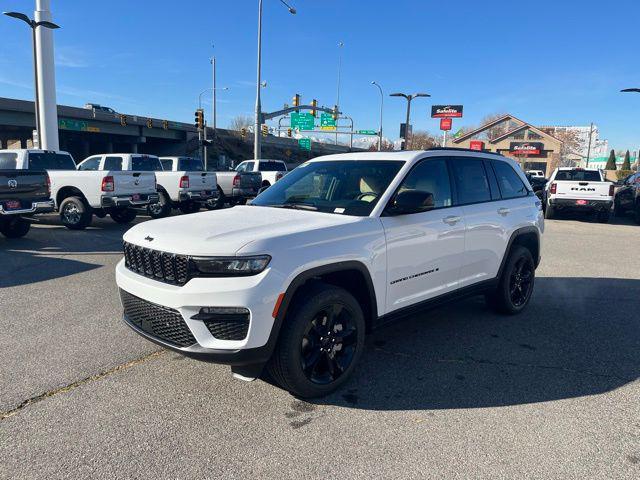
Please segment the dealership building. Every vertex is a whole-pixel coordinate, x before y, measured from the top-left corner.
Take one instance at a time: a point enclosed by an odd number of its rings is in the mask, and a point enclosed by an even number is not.
[[[562,141],[538,128],[515,117],[507,114],[472,131],[463,133],[448,141],[447,145],[453,147],[468,148],[481,151],[495,152],[512,158],[519,163],[524,170],[542,170],[547,175],[559,164],[562,145]]]

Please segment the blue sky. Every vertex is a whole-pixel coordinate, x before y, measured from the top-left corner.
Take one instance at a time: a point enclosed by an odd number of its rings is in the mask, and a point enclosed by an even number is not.
[[[264,0],[263,78],[269,82],[262,99],[265,110],[278,109],[298,91],[306,101],[316,97],[322,105],[335,104],[338,42],[344,41],[341,98],[342,110],[353,117],[358,129],[378,129],[379,92],[369,83],[376,79],[387,93],[427,91],[433,98],[415,100],[412,112],[413,129],[437,131],[437,121],[429,118],[431,103],[459,103],[465,105],[465,118],[454,120],[454,128],[479,122],[484,115],[507,111],[533,124],[587,124],[594,120],[613,148],[636,149],[640,146],[640,94],[620,94],[621,87],[640,86],[639,32],[640,1],[622,0],[607,3],[593,0],[484,1],[378,0],[290,0],[299,13],[292,17],[278,0]],[[135,0],[83,1],[73,0],[51,0],[54,20],[64,28],[56,32],[58,103],[78,106],[90,101],[111,106],[119,111],[192,122],[199,92],[210,86],[210,56],[215,52],[218,62],[218,85],[231,87],[218,95],[218,124],[225,127],[237,114],[252,115],[254,100],[257,0]],[[0,96],[32,99],[31,39],[24,25],[5,17],[0,18]],[[386,97],[385,102],[385,136],[395,139],[406,108],[403,100]],[[33,12],[33,0],[0,0],[0,9]]]

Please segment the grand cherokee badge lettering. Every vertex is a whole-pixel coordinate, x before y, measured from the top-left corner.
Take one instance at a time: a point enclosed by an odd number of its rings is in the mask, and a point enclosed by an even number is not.
[[[154,238],[149,236],[148,236],[143,239],[150,242],[154,240]]]

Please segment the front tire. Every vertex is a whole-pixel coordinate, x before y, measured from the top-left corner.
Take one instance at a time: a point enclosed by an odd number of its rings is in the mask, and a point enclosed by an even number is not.
[[[510,253],[504,269],[500,278],[498,286],[495,291],[486,296],[487,302],[493,309],[500,313],[512,315],[519,313],[525,309],[531,297],[535,281],[535,264],[531,253],[527,248],[520,246],[515,246]]]
[[[119,224],[129,224],[135,219],[137,215],[136,211],[130,208],[114,208],[110,213],[112,220]]]
[[[357,300],[347,291],[339,287],[318,283],[305,292],[304,301],[295,302],[284,320],[278,343],[268,366],[269,373],[280,386],[296,396],[303,398],[312,398],[326,395],[336,390],[349,379],[364,349],[365,325],[363,312]]]
[[[158,191],[159,199],[158,203],[149,204],[146,209],[149,216],[154,219],[163,218],[169,215],[171,211],[171,201],[167,194],[162,191]]]
[[[544,213],[544,218],[547,219],[551,219],[553,218],[555,214],[555,210],[553,206],[551,204],[547,203],[546,206]]]
[[[82,198],[73,196],[72,197],[68,197],[61,202],[59,210],[60,210],[60,219],[64,226],[72,230],[80,230],[85,228],[90,225],[93,214],[91,209]]]
[[[22,237],[26,235],[29,231],[31,226],[30,222],[20,217],[11,218],[6,221],[0,222],[0,231],[5,237],[13,239]]]

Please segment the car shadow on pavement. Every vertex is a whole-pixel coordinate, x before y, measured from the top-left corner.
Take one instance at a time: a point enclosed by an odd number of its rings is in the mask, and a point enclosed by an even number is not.
[[[372,334],[353,379],[337,392],[314,403],[373,410],[421,410],[479,408],[525,404],[594,395],[613,390],[636,380],[640,375],[640,325],[637,314],[640,280],[605,278],[565,278],[543,277],[537,279],[534,296],[526,311],[516,316],[497,315],[485,307],[483,297],[476,297],[424,313],[376,331]]]

